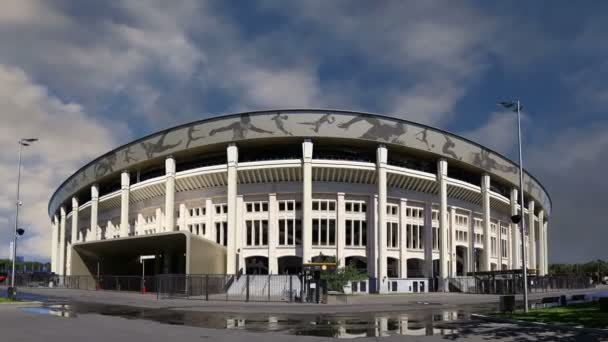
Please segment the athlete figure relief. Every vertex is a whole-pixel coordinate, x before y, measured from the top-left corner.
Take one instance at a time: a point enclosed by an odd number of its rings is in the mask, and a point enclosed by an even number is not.
[[[280,131],[288,135],[293,135],[291,132],[287,131],[284,127],[284,120],[288,120],[289,117],[286,115],[281,115],[280,111],[279,113],[278,111],[275,116],[270,119],[276,122],[275,123],[275,124]]]
[[[108,156],[96,163],[94,169],[95,177],[97,178],[102,176],[108,173],[109,172],[113,172],[114,170],[114,166],[117,160],[116,154],[112,152],[112,154]]]
[[[192,142],[197,140],[205,138],[204,136],[195,137],[194,134],[194,133],[199,131],[195,126],[191,126],[190,128],[189,126],[187,133],[188,139],[186,144],[186,148],[188,148]]]
[[[418,132],[415,136],[417,140],[423,142],[427,146],[427,150],[431,151],[430,150],[436,146],[433,144],[431,145],[428,140],[428,128],[424,128],[422,131]]]
[[[305,125],[314,126],[310,128],[316,133],[318,133],[321,126],[322,126],[326,123],[329,124],[333,124],[335,121],[335,117],[329,113],[327,113],[317,120],[313,122],[300,122],[300,124]]]
[[[486,150],[482,149],[479,153],[475,153],[474,156],[473,164],[483,169],[488,170],[499,170],[505,172],[518,173],[518,168],[515,166],[511,166],[499,164],[496,160],[490,157],[490,152]]]
[[[131,145],[124,150],[122,151],[123,155],[123,159],[125,164],[128,164],[132,162],[132,161],[136,162],[138,161],[137,159],[132,157],[133,152],[131,150]]]
[[[252,124],[250,119],[249,114],[241,114],[240,117],[240,121],[232,123],[224,127],[213,129],[209,132],[209,136],[213,136],[217,133],[227,131],[232,131],[233,135],[233,140],[238,140],[246,138],[249,131],[253,131],[258,133],[262,133],[273,134],[273,132],[262,129],[257,127]]]
[[[148,142],[144,142],[140,143],[140,144],[145,151],[146,155],[148,159],[152,158],[157,153],[161,153],[178,146],[182,143],[182,140],[174,144],[165,144],[164,140],[169,132],[164,132],[161,136],[157,142],[155,143]]]
[[[362,115],[353,118],[347,122],[338,124],[338,127],[347,130],[351,125],[361,121],[365,121],[372,126],[359,138],[374,140],[382,140],[394,143],[403,144],[405,143],[398,138],[407,132],[407,127],[403,122],[398,122],[393,125],[384,123],[378,119]]]
[[[445,154],[450,156],[455,159],[459,160],[463,159],[457,155],[453,150],[453,147],[456,147],[455,143],[451,140],[449,136],[444,134],[444,139],[445,137],[446,141],[443,146],[442,151]]]

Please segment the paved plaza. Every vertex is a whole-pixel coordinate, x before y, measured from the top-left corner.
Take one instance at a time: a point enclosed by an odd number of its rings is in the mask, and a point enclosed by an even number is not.
[[[0,332],[3,341],[101,341],[105,342],[140,341],[148,342],[173,340],[194,341],[205,339],[216,341],[307,341],[326,340],[330,337],[358,337],[362,341],[381,339],[385,341],[405,340],[410,341],[485,341],[489,340],[512,341],[608,341],[608,332],[574,330],[535,325],[521,325],[485,321],[469,314],[490,311],[496,307],[497,296],[431,293],[416,295],[384,296],[360,296],[349,299],[349,304],[324,305],[273,303],[211,302],[179,299],[157,300],[155,295],[104,291],[86,291],[59,289],[22,289],[21,294],[24,298],[41,300],[39,304],[0,304]],[[572,293],[605,291],[606,287],[594,290],[568,292]],[[543,296],[535,293],[532,298]],[[564,292],[543,295],[556,295]]]

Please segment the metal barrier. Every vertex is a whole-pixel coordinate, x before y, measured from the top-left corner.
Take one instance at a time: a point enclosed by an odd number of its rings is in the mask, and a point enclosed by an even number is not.
[[[158,299],[175,298],[184,298],[202,300],[247,301],[278,302],[284,301],[292,302],[301,297],[301,282],[298,276],[280,275],[157,275]]]
[[[523,293],[523,278],[519,275],[508,277],[494,277],[490,278],[484,277],[475,277],[471,276],[465,277],[448,278],[450,291],[455,292],[478,294],[519,294]],[[584,289],[593,287],[588,277],[578,277],[546,276],[542,277],[536,276],[528,277],[528,289],[529,293],[540,293],[573,289]]]

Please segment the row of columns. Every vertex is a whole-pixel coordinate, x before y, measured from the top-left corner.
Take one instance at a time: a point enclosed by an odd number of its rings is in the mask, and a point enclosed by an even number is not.
[[[387,273],[387,249],[386,242],[387,168],[388,150],[383,144],[377,147],[377,193],[375,197],[375,213],[368,240],[376,247],[371,249],[368,264],[377,280],[385,278]],[[447,197],[448,162],[443,159],[438,161],[437,176],[439,211],[439,232],[440,236],[439,257],[439,275],[443,280],[455,273],[456,261],[455,236],[448,237],[450,220],[454,220],[455,211],[448,211]],[[241,226],[237,219],[237,182],[238,148],[232,144],[227,147],[227,252],[226,269],[229,274],[238,273],[238,254],[237,237]],[[302,211],[303,239],[302,253],[304,262],[310,262],[312,257],[312,176],[313,142],[307,139],[302,144]],[[70,261],[72,243],[77,240],[79,207],[77,198],[72,198],[72,236],[70,241],[66,241],[65,231],[66,209],[62,205],[59,218],[55,215],[53,219],[52,250],[52,270],[59,274],[66,274],[64,255]],[[547,266],[546,225],[543,221],[545,213],[541,210],[538,216],[538,253],[536,249],[534,202],[530,201],[528,205],[528,229],[531,242],[529,252],[532,268],[537,268],[541,275],[546,274]],[[173,157],[168,157],[165,161],[166,176],[165,183],[165,218],[163,225],[165,231],[176,231],[175,218],[175,183],[176,165]],[[491,241],[490,226],[490,175],[483,174],[481,180],[483,230],[484,240],[484,251],[481,264],[481,270],[490,270],[490,248]],[[120,237],[129,237],[129,210],[130,176],[128,171],[122,171],[121,176]],[[432,207],[430,201],[425,208],[425,261],[424,266],[427,276],[433,276],[432,247]],[[99,235],[98,215],[99,197],[99,188],[96,184],[91,187],[91,211],[89,233],[82,235],[82,242],[93,240]],[[512,224],[511,237],[511,269],[521,268],[518,225]],[[511,214],[515,215],[519,210],[517,202],[517,189],[511,189]],[[474,223],[470,216],[470,239],[474,241]],[[405,215],[406,199],[401,204],[400,215]],[[180,205],[181,216],[185,217],[186,210],[185,206]],[[402,261],[401,274],[405,274],[407,267]],[[472,253],[466,256],[473,263]],[[401,240],[401,245],[405,247],[405,240]],[[206,206],[211,210],[209,199]],[[270,209],[277,205],[270,203]],[[338,239],[343,238],[338,233]],[[403,261],[406,255],[401,255]],[[212,222],[208,222],[209,229]]]

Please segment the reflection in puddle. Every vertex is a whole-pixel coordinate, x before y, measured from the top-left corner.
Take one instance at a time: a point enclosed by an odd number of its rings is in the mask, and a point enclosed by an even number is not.
[[[447,310],[427,308],[410,312],[381,313],[333,314],[245,314],[187,311],[182,311],[167,309],[148,309],[118,306],[86,304],[71,304],[69,305],[52,305],[36,308],[23,308],[24,311],[40,314],[46,314],[65,317],[74,317],[81,314],[96,314],[122,317],[130,319],[143,319],[168,324],[220,329],[239,329],[260,332],[269,332],[278,331],[295,335],[319,336],[343,338],[374,337],[401,335],[419,336],[430,335],[449,335],[457,333],[457,321],[470,320],[470,312],[462,310]]]
[[[73,312],[61,309],[57,310],[58,309],[53,309],[46,307],[26,307],[21,309],[23,310],[23,311],[31,313],[49,315],[61,317],[74,317],[76,316]]]

